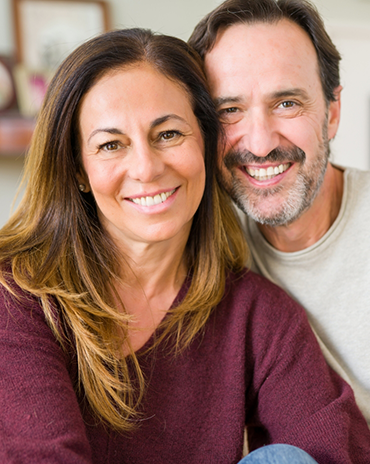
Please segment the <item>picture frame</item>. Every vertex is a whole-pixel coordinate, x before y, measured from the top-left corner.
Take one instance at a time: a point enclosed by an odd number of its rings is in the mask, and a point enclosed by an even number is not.
[[[9,112],[16,108],[16,104],[17,100],[16,95],[16,90],[13,72],[13,63],[10,57],[2,55],[0,55],[0,115],[4,113]]]
[[[30,69],[49,69],[54,70],[77,46],[98,34],[108,31],[110,27],[108,3],[102,0],[12,0],[15,30],[15,38],[17,62],[23,64]]]

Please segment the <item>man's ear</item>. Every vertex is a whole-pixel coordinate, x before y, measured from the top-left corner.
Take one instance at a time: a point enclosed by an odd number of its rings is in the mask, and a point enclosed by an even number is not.
[[[339,125],[340,120],[341,100],[341,96],[342,86],[337,86],[334,90],[335,101],[330,101],[328,109],[328,137],[331,141],[335,136],[337,132]]]
[[[80,191],[87,193],[91,191],[91,189],[89,183],[85,174],[78,173],[77,172],[76,177],[78,181]]]

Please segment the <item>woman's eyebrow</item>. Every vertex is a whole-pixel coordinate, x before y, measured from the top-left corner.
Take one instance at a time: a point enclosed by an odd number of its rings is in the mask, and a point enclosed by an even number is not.
[[[188,124],[187,121],[178,115],[176,114],[168,114],[161,117],[155,119],[151,124],[151,128],[154,128],[171,119],[175,119],[185,123]]]
[[[98,133],[103,132],[115,135],[124,135],[124,134],[120,129],[116,128],[97,128],[99,129],[95,129],[90,135],[87,141],[89,143],[92,137]]]
[[[155,119],[151,124],[151,128],[157,127],[159,125],[171,119],[175,119],[185,123],[188,124],[187,121],[178,115],[174,114],[169,114]],[[90,135],[87,141],[88,142],[90,142],[91,138],[98,133],[103,132],[115,135],[126,135],[120,129],[116,128],[112,127],[114,128],[98,128],[93,131]]]

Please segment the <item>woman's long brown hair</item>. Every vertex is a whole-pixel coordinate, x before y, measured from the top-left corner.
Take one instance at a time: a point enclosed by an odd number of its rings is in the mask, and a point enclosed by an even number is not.
[[[197,55],[186,43],[176,38],[153,34],[148,30],[132,29],[109,32],[93,39],[76,49],[59,68],[49,87],[26,161],[24,181],[25,192],[20,205],[0,233],[0,282],[14,293],[14,289],[9,283],[12,278],[20,288],[40,299],[47,321],[62,346],[75,349],[78,365],[78,385],[97,417],[117,429],[130,431],[145,384],[135,352],[130,355],[134,368],[134,379],[128,368],[127,359],[121,354],[122,336],[127,337],[128,316],[122,307],[117,307],[116,285],[122,272],[117,266],[122,259],[112,240],[100,225],[93,196],[79,191],[76,173],[82,172],[78,127],[79,110],[82,97],[108,71],[143,62],[148,63],[168,78],[181,85],[188,94],[203,135],[205,148],[206,182],[205,193],[195,216],[185,252],[189,271],[192,277],[190,288],[184,300],[168,316],[160,339],[173,337],[175,349],[185,348],[204,326],[212,310],[220,301],[224,292],[226,271],[241,271],[245,262],[247,251],[240,228],[229,199],[217,184],[215,172],[219,132],[219,123]]]

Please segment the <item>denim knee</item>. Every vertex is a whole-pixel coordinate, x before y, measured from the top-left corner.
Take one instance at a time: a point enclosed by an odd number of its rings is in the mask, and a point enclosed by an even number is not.
[[[282,444],[271,445],[265,446],[254,451],[249,454],[238,463],[240,464],[317,464],[317,462],[309,455],[304,451],[294,446]]]

